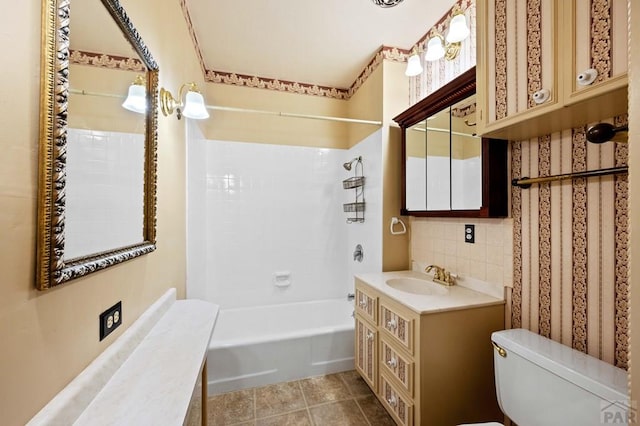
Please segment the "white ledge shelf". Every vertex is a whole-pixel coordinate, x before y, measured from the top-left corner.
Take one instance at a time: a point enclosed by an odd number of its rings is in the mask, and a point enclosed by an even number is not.
[[[29,425],[67,424],[82,425],[145,424],[182,425],[187,415],[190,402],[206,356],[211,335],[219,310],[218,305],[198,300],[176,300],[176,289],[171,289],[155,303],[110,346],[82,372],[30,421]]]

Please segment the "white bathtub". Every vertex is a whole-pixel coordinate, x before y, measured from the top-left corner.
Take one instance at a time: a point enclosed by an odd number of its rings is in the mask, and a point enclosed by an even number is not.
[[[353,303],[345,298],[258,307],[220,310],[209,348],[207,365],[209,394],[215,394],[336,372],[354,369],[354,334]]]

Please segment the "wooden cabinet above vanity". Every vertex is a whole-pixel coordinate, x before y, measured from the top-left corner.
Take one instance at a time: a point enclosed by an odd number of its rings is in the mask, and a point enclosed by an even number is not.
[[[625,113],[627,109],[627,63],[628,39],[627,0],[595,1],[587,2],[579,0],[540,0],[536,2],[521,0],[477,0],[477,70],[478,92],[477,130],[480,135],[511,140],[522,140],[582,125],[602,119]]]
[[[402,130],[403,174],[402,215],[445,217],[504,217],[508,215],[507,148],[507,141],[483,138],[476,136],[476,69],[472,68],[394,118]]]

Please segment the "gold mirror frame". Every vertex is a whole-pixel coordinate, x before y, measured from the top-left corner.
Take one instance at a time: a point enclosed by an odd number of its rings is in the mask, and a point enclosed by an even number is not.
[[[42,0],[42,23],[41,90],[38,209],[37,261],[36,289],[45,290],[72,280],[151,252],[156,249],[157,148],[158,66],[118,0],[100,0],[147,67],[146,80],[148,110],[145,123],[144,197],[143,242],[136,244],[66,261],[64,257],[65,235],[65,205],[67,116],[69,89],[69,32],[70,0]]]

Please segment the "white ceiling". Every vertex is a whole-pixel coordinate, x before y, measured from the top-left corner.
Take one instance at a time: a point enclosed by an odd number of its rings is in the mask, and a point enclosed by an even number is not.
[[[455,0],[405,0],[393,8],[382,8],[373,4],[371,0],[187,0],[187,4],[207,69],[348,89],[381,45],[410,49],[452,6]]]

